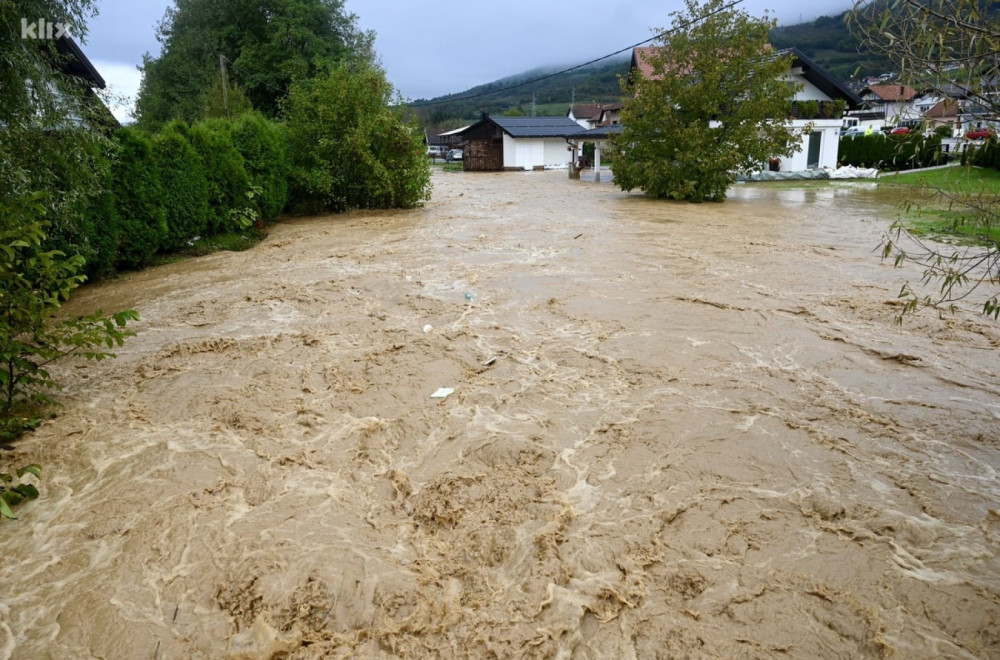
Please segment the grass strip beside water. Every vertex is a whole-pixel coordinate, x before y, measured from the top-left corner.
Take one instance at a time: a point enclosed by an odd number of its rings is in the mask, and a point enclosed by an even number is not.
[[[997,219],[1000,208],[1000,171],[976,167],[955,166],[946,168],[902,173],[879,178],[879,187],[901,187],[912,188],[917,192],[912,199],[904,204],[904,224],[914,234],[935,237],[961,243],[1000,243],[1000,224]]]

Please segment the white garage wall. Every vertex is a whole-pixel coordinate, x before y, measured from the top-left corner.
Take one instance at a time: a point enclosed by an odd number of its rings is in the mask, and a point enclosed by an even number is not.
[[[839,148],[839,134],[841,126],[841,119],[831,119],[797,120],[792,123],[790,130],[800,131],[808,125],[812,123],[812,131],[818,131],[822,133],[819,164],[819,168],[836,168]],[[808,130],[801,138],[797,151],[790,157],[782,158],[780,171],[802,171],[807,169],[809,134]]]

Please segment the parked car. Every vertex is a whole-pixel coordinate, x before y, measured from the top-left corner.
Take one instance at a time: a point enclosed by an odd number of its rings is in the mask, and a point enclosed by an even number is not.
[[[897,135],[904,135],[910,133],[911,130],[910,127],[902,126],[897,126],[890,131],[890,134]]]
[[[986,128],[979,128],[968,132],[965,135],[966,139],[977,140],[989,138],[994,136],[993,130]]]
[[[432,158],[444,158],[446,154],[446,150],[444,146],[438,145],[430,145],[427,149],[427,155]]]
[[[459,161],[463,160],[463,151],[460,149],[452,149],[446,154],[445,159],[450,162]]]
[[[841,132],[841,137],[853,137],[866,135],[878,132],[871,127],[855,126]]]

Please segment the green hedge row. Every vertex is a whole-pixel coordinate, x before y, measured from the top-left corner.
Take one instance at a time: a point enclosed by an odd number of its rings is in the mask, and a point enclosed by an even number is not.
[[[85,201],[73,225],[75,232],[58,232],[52,242],[66,253],[84,255],[88,275],[95,276],[146,266],[157,253],[180,250],[197,238],[241,231],[254,221],[272,221],[283,209],[287,200],[287,166],[278,127],[257,115],[246,115],[233,121],[216,120],[190,125],[177,120],[153,135],[134,128],[119,129],[112,138],[110,152],[105,154],[103,190]]]
[[[980,144],[975,146],[971,145],[963,152],[962,159],[962,164],[990,168],[1000,170],[1000,143],[995,139],[986,139]]]
[[[941,151],[941,135],[933,135],[926,137],[921,133],[913,133],[902,135],[887,135],[880,133],[840,138],[838,160],[842,166],[873,167],[882,170],[897,171],[931,166],[944,163],[944,155]]]
[[[252,224],[271,221],[287,208],[301,213],[338,212],[361,208],[412,208],[430,196],[430,167],[419,131],[403,117],[392,88],[380,71],[339,68],[293,85],[280,123],[250,112],[232,120],[211,119],[190,125],[178,119],[152,134],[136,128],[121,128],[109,139],[96,139],[83,158],[80,151],[51,150],[58,156],[43,178],[69,212],[48,214],[49,238],[47,247],[85,258],[87,276],[93,277],[146,266],[157,253],[181,250],[198,238],[238,232]]]

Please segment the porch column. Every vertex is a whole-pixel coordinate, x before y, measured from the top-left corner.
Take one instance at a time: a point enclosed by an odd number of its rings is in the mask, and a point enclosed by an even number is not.
[[[568,148],[571,152],[571,159],[569,167],[569,179],[580,179],[580,171],[578,167],[578,146],[574,141]]]
[[[595,178],[595,182],[599,183],[601,180],[600,168],[602,145],[604,141],[595,141],[595,160],[594,164]]]

